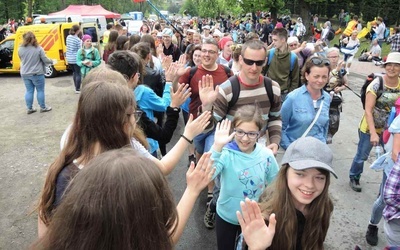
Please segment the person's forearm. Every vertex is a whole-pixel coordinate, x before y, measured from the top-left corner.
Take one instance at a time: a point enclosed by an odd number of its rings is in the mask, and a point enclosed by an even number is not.
[[[175,167],[179,161],[189,144],[189,143],[185,138],[181,137],[172,149],[160,160],[164,166],[163,172],[165,176],[166,175],[167,175],[172,172],[172,171]],[[189,136],[185,134],[183,134],[184,136],[190,140],[193,140],[193,138],[189,138]]]
[[[186,188],[186,189],[182,197],[177,206],[178,220],[178,224],[176,228],[175,232],[172,236],[172,241],[174,245],[176,245],[180,238],[186,225],[194,206],[199,194]]]
[[[373,118],[372,110],[367,110],[366,108],[365,113],[366,122],[367,122],[370,134],[378,133],[376,131],[376,130]]]

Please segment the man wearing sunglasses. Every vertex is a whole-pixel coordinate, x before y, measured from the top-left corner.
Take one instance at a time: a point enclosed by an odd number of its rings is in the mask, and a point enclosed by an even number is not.
[[[274,54],[270,61],[267,62],[266,70],[265,68],[264,72],[272,79],[279,83],[281,90],[282,101],[284,101],[285,96],[290,92],[299,87],[299,70],[298,61],[294,60],[293,66],[291,63],[291,52],[287,44],[288,34],[287,30],[283,28],[275,28],[272,33],[272,39],[274,46]],[[267,52],[271,54],[271,51]]]
[[[199,86],[199,92],[202,104],[202,111],[209,110],[213,110],[215,120],[219,121],[225,118],[232,120],[236,111],[241,107],[245,105],[259,105],[263,113],[262,117],[265,122],[265,126],[262,130],[266,134],[262,137],[265,138],[266,146],[272,150],[276,156],[281,138],[282,124],[280,112],[281,108],[281,92],[279,84],[267,77],[264,77],[261,73],[266,61],[266,48],[263,42],[256,40],[250,40],[243,45],[239,61],[241,68],[239,75],[230,77],[227,81],[214,89],[213,78],[208,76]],[[204,221],[206,222],[207,215],[216,211],[216,204],[219,194],[219,185],[218,178],[216,178],[213,193],[213,198],[210,205],[207,209]],[[236,102],[232,103],[234,84],[237,84],[238,94]]]

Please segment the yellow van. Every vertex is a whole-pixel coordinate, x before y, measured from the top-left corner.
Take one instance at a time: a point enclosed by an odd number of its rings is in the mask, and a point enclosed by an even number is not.
[[[43,24],[24,26],[20,26],[15,34],[9,36],[0,43],[0,73],[19,73],[21,61],[18,55],[18,49],[23,40],[22,35],[28,31],[32,31],[35,35],[39,44],[44,50],[48,58],[57,60],[56,64],[47,66],[45,76],[48,77],[55,77],[58,72],[62,72],[68,70],[68,64],[65,58],[66,48],[66,39],[72,26],[79,23],[60,23],[58,24]],[[98,30],[95,23],[86,23],[81,25],[84,34],[90,34],[92,37],[92,42],[96,45],[99,43]]]

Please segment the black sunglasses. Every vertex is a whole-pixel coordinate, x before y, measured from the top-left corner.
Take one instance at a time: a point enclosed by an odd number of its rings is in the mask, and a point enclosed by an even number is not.
[[[316,57],[311,58],[310,60],[314,65],[318,66],[323,64],[325,66],[330,66],[330,63],[329,59],[322,58]]]
[[[242,57],[245,64],[246,64],[250,66],[253,66],[251,65],[256,64],[256,66],[263,66],[265,62],[265,58],[264,60],[258,60],[258,61],[247,59],[243,57]]]

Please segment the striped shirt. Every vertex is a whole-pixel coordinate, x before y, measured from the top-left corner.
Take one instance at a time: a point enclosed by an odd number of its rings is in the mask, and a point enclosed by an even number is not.
[[[68,64],[76,64],[76,59],[78,50],[82,47],[82,41],[75,35],[68,35],[66,39],[66,57]]]
[[[232,98],[232,85],[229,79],[220,85],[218,97],[214,105],[214,117],[219,121],[225,116],[232,121],[235,113],[240,107],[253,104],[257,101],[259,106],[262,110],[263,115],[262,116],[263,120],[266,121],[266,127],[262,130],[268,130],[269,142],[279,145],[281,138],[282,124],[280,111],[281,109],[281,90],[279,85],[276,81],[272,81],[272,87],[274,99],[272,103],[269,99],[264,83],[264,79],[260,76],[260,83],[256,85],[246,85],[238,79],[240,84],[240,90],[237,102],[229,110],[229,103]]]

